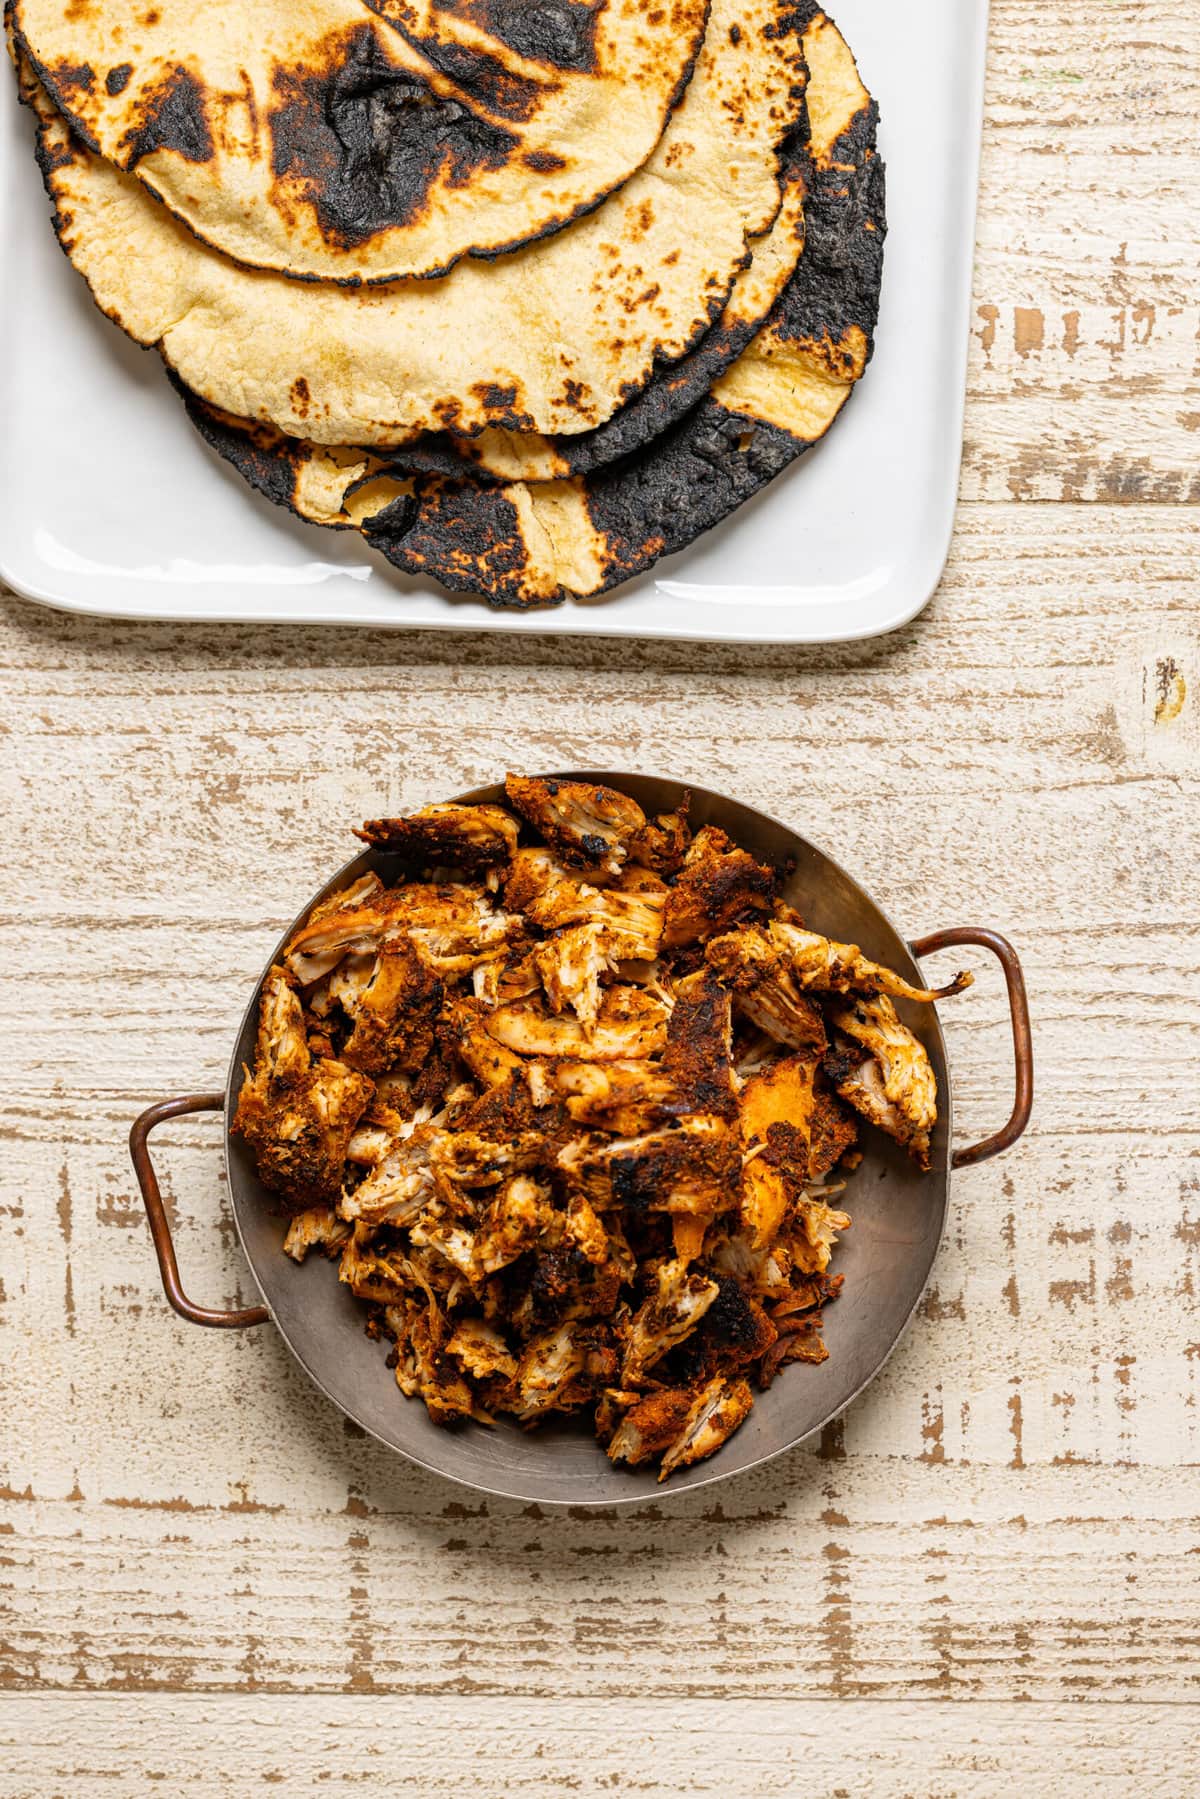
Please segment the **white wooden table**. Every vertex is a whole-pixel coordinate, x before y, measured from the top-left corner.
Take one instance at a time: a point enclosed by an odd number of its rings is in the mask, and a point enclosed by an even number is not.
[[[1185,0],[995,0],[967,444],[954,555],[929,612],[894,639],[816,652],[110,625],[3,602],[0,750],[7,827],[1,893],[4,1069],[0,1209],[3,1449],[0,1791],[9,1796],[312,1792],[793,1795],[1191,1794],[1200,1789],[1200,977],[1200,613],[1196,250],[1200,13]],[[676,768],[786,816],[848,863],[911,933],[972,921],[1009,931],[1023,953],[1033,1002],[1039,1082],[1034,1124],[1016,1153],[955,1180],[948,1238],[918,1321],[878,1383],[822,1441],[732,1485],[627,1516],[555,1515],[476,1499],[402,1464],[344,1422],[311,1390],[270,1328],[241,1336],[189,1330],[164,1303],[123,1145],[130,1118],[154,1096],[219,1085],[245,992],[283,920],[347,851],[347,823],[527,766],[578,763]],[[162,1137],[184,1279],[213,1304],[253,1297],[225,1204],[215,1122],[189,1119]],[[1010,1056],[1000,977],[981,958],[979,987],[946,1015],[964,1142],[997,1125],[1007,1108]]]

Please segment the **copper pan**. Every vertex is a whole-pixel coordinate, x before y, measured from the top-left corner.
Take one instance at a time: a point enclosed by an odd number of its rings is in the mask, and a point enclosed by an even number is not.
[[[824,1334],[831,1354],[822,1364],[785,1367],[745,1424],[714,1458],[681,1472],[660,1489],[653,1470],[636,1471],[610,1466],[584,1426],[566,1419],[526,1434],[512,1422],[447,1430],[432,1424],[422,1404],[399,1394],[380,1345],[365,1336],[363,1309],[320,1256],[298,1266],[280,1252],[285,1225],[259,1181],[245,1144],[229,1132],[244,1064],[251,1061],[260,987],[252,993],[233,1049],[225,1091],[162,1101],[141,1114],[131,1130],[131,1149],[169,1302],[186,1320],[208,1326],[243,1328],[271,1321],[321,1392],[365,1430],[412,1461],[481,1492],[550,1505],[620,1505],[719,1481],[781,1455],[824,1427],[869,1384],[895,1348],[926,1287],[944,1229],[951,1171],[1000,1153],[1015,1142],[1027,1124],[1032,1102],[1032,1049],[1023,977],[1014,949],[994,931],[960,926],[907,942],[873,899],[831,858],[783,823],[718,793],[690,785],[692,823],[715,823],[756,855],[777,865],[795,863],[783,890],[813,928],[858,945],[914,982],[921,982],[918,958],[951,946],[985,947],[999,958],[1007,982],[1015,1056],[1015,1094],[1008,1123],[982,1142],[950,1152],[954,1092],[936,1008],[909,1004],[901,1008],[929,1051],[942,1097],[929,1174],[919,1173],[900,1150],[873,1130],[863,1129],[864,1158],[842,1202],[854,1218],[833,1265],[847,1277],[842,1298],[827,1310]],[[149,1131],[171,1117],[208,1110],[224,1112],[226,1161],[232,1206],[243,1249],[266,1304],[235,1312],[196,1306],[184,1293],[148,1145]],[[686,790],[682,782],[615,771],[555,771],[563,778],[603,781],[633,795],[648,813],[673,810]],[[267,968],[314,903],[374,867],[389,878],[388,858],[369,851],[347,863],[305,907],[273,952]],[[497,784],[457,796],[462,801],[503,800],[503,787]]]

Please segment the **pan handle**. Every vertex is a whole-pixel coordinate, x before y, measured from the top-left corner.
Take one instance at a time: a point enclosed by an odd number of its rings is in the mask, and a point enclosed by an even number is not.
[[[148,1141],[150,1132],[158,1125],[172,1118],[192,1113],[222,1110],[225,1096],[218,1093],[187,1096],[161,1101],[146,1109],[134,1122],[129,1137],[130,1151],[146,1211],[166,1297],[177,1313],[194,1324],[223,1328],[245,1328],[266,1322],[270,1315],[265,1307],[259,1306],[238,1310],[214,1310],[197,1305],[187,1297],[181,1285],[169,1222],[150,1155]]]
[[[1010,1118],[1000,1130],[975,1145],[954,1151],[951,1165],[955,1169],[984,1161],[1010,1148],[1024,1132],[1031,1114],[1033,1095],[1033,1066],[1032,1035],[1024,977],[1018,957],[1012,945],[1000,934],[985,928],[967,926],[943,929],[911,943],[912,954],[919,959],[945,948],[965,945],[989,949],[997,958],[1003,970],[1009,999],[1015,1063],[1015,1096]]]

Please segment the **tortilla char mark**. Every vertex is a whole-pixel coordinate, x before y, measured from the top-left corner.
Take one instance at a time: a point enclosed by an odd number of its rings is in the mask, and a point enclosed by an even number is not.
[[[489,33],[521,57],[559,70],[589,73],[597,70],[596,34],[598,19],[608,0],[515,0],[437,0],[438,10],[469,22]]]
[[[250,485],[276,504],[290,510],[295,510],[299,461],[299,446],[288,441],[269,427],[259,427],[245,420],[234,420],[199,402],[168,370],[168,377],[184,401],[191,419],[205,441],[236,469]]]
[[[39,67],[38,71],[44,83],[60,102],[77,93],[90,94],[94,90],[96,79],[95,70],[86,62],[76,64],[68,61],[62,61],[48,68]]]
[[[436,32],[421,28],[419,18],[406,0],[365,0],[370,9],[389,23],[443,75],[452,81],[469,100],[498,116],[517,122],[526,122],[536,114],[546,97],[561,86],[549,75],[540,81],[527,71],[517,72],[507,65],[502,54],[491,54],[480,44],[462,44]],[[447,6],[443,0],[434,0],[438,12],[456,12],[460,17],[475,18],[457,6]]]
[[[275,69],[272,82],[280,103],[269,113],[277,204],[293,199],[313,207],[322,236],[333,246],[350,249],[391,228],[411,226],[427,212],[434,187],[467,188],[478,173],[503,168],[521,149],[518,139],[506,130],[474,115],[465,105],[437,93],[417,75],[397,69],[381,52],[374,28],[366,24],[329,40],[327,58],[320,64]]]
[[[886,225],[883,163],[871,147],[859,152],[861,168],[852,180],[843,173],[816,178],[808,209],[807,231],[810,246],[776,308],[771,322],[777,338],[783,341],[826,340],[832,357],[848,377],[860,374],[873,333],[881,282],[883,247]],[[874,142],[877,115],[873,102],[870,111],[856,126]]]
[[[213,138],[209,123],[204,85],[187,67],[177,66],[141,96],[138,120],[121,139],[121,166],[132,168],[141,160],[159,151],[171,151],[189,162],[199,164],[210,161],[214,153]]]
[[[370,518],[366,534],[397,566],[412,574],[428,573],[452,591],[479,592],[480,572],[485,570],[484,597],[491,603],[523,609],[542,601],[530,582],[531,554],[527,525],[514,500],[497,489],[456,483],[433,482],[418,501],[405,499]]]

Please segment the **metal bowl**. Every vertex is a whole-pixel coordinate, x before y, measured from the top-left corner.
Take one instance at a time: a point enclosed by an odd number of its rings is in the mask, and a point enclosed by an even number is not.
[[[230,1132],[244,1065],[252,1061],[261,981],[251,996],[232,1052],[225,1092],[163,1101],[145,1111],[132,1127],[131,1146],[168,1300],[183,1317],[210,1326],[245,1327],[273,1320],[292,1352],[321,1391],[365,1430],[420,1465],[481,1492],[552,1505],[622,1505],[720,1481],[777,1456],[824,1427],[872,1380],[896,1346],[927,1284],[944,1228],[951,1170],[1008,1149],[1026,1127],[1033,1096],[1029,1018],[1019,963],[1010,945],[993,932],[963,926],[907,943],[874,900],[830,857],[784,824],[719,793],[679,782],[618,771],[553,771],[560,778],[603,782],[631,794],[649,814],[673,810],[689,792],[693,825],[715,824],[762,860],[791,868],[782,890],[815,930],[860,945],[868,955],[920,983],[916,958],[955,944],[987,947],[1001,960],[1010,999],[1016,1067],[1016,1097],[1009,1122],[990,1139],[951,1156],[952,1087],[942,1030],[932,1005],[900,1005],[928,1051],[941,1099],[929,1173],[920,1173],[897,1146],[867,1126],[862,1135],[864,1157],[842,1202],[854,1220],[836,1252],[835,1268],[846,1276],[843,1295],[826,1313],[827,1362],[786,1366],[737,1433],[712,1459],[678,1472],[664,1490],[652,1468],[633,1470],[609,1464],[584,1424],[563,1418],[529,1434],[507,1419],[492,1429],[470,1424],[447,1430],[432,1423],[422,1403],[400,1395],[379,1344],[365,1336],[363,1308],[320,1256],[298,1266],[280,1250],[286,1225],[260,1181],[245,1143]],[[183,1292],[147,1141],[150,1129],[171,1116],[223,1109],[229,1189],[240,1240],[267,1305],[228,1313],[197,1306]],[[268,968],[315,902],[391,859],[372,850],[348,862],[303,909],[271,956]],[[461,802],[503,801],[502,784],[456,796]]]

